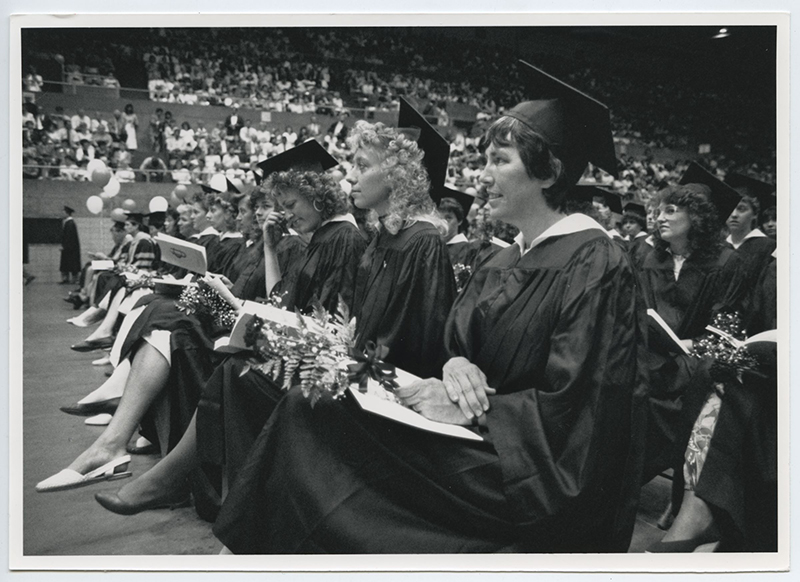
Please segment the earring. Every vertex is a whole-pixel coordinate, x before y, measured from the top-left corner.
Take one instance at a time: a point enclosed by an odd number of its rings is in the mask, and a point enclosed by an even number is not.
[[[319,200],[314,200],[312,204],[314,209],[319,213],[322,213],[324,209],[324,206],[323,208],[319,208],[318,205]]]

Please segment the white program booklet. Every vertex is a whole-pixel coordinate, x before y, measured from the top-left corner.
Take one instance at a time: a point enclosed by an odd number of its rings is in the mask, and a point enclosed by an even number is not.
[[[167,235],[160,233],[154,238],[160,248],[162,261],[185,269],[192,272],[200,274],[205,274],[207,269],[207,259],[205,247]]]

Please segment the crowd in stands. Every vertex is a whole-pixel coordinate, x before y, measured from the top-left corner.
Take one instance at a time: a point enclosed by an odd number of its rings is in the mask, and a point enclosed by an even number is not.
[[[102,42],[95,39],[78,40],[65,34],[58,46],[67,78],[86,83],[94,75],[106,75],[99,83],[115,83],[114,72],[124,66],[139,71],[152,101],[208,105],[230,105],[274,111],[332,113],[346,106],[375,110],[396,110],[400,96],[409,96],[429,105],[422,112],[437,118],[444,127],[450,123],[448,108],[453,103],[470,105],[491,118],[524,97],[513,48],[449,38],[446,42],[429,42],[411,37],[408,29],[357,29],[275,28],[266,33],[263,29],[174,29],[167,38],[157,30],[139,30],[136,36],[121,34]],[[682,62],[656,60],[651,68],[638,67],[634,75],[618,63],[588,63],[585,59],[542,54],[536,64],[609,105],[615,137],[655,148],[695,149],[699,144],[713,144],[715,156],[725,155],[725,162],[767,178],[774,169],[774,133],[764,131],[764,114],[742,116],[741,110],[762,111],[765,106],[747,90],[733,93],[713,84],[700,72],[685,71]],[[742,159],[757,168],[743,167]],[[27,78],[25,85],[37,86]]]

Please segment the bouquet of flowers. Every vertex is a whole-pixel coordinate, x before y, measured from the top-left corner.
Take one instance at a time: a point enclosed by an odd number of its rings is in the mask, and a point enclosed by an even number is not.
[[[290,326],[256,317],[251,322],[244,341],[256,352],[242,373],[255,369],[280,385],[285,391],[299,384],[304,395],[313,406],[326,392],[336,398],[341,397],[351,383],[357,383],[361,391],[366,391],[367,380],[371,377],[377,379],[385,386],[392,387],[394,368],[381,360],[389,352],[385,347],[368,344],[367,353],[363,354],[354,349],[355,319],[350,318],[348,306],[340,298],[336,313],[331,315],[318,303],[308,317],[297,314],[296,326]]]
[[[694,343],[691,355],[699,358],[710,357],[714,360],[710,373],[713,379],[718,382],[723,382],[740,378],[742,372],[755,369],[758,365],[757,358],[750,352],[745,344],[746,337],[738,313],[720,313],[715,316],[712,324],[706,328],[709,332],[701,339]]]
[[[211,322],[215,325],[224,328],[232,328],[237,316],[237,308],[234,302],[219,291],[218,286],[205,279],[200,279],[196,286],[187,286],[183,291],[177,303],[178,309],[190,315],[196,315],[199,319]]]
[[[453,266],[453,270],[456,282],[456,290],[457,294],[461,292],[466,285],[472,273],[472,267],[469,265],[465,265],[462,263],[457,263]]]

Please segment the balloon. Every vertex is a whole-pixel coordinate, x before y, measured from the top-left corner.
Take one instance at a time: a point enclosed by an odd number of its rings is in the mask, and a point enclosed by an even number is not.
[[[86,168],[88,176],[92,176],[95,171],[98,170],[106,169],[106,164],[100,159],[96,158],[89,161]]]
[[[209,182],[209,186],[215,190],[219,192],[227,192],[227,184],[225,175],[221,173],[213,175]]]
[[[54,60],[55,60],[61,64],[64,64],[65,60],[65,59],[61,54],[57,54],[55,55],[54,56]]]
[[[166,212],[169,206],[168,201],[164,197],[160,196],[156,196],[150,200],[149,207],[149,212]]]
[[[111,211],[110,215],[111,219],[117,222],[124,222],[127,218],[127,217],[123,209],[120,208],[116,208]]]
[[[95,183],[99,187],[104,188],[109,182],[112,177],[111,171],[106,167],[102,168],[103,169],[98,168],[93,171],[90,178],[92,183]]]
[[[170,195],[169,204],[173,209],[177,209],[180,205],[185,204],[185,201],[182,199],[173,191]]]
[[[107,197],[111,198],[115,196],[119,193],[121,187],[120,183],[115,176],[111,176],[108,182],[104,188],[104,193],[107,194]]]
[[[186,198],[189,192],[187,187],[183,184],[179,184],[174,188],[173,192],[182,202],[186,201]]]
[[[136,208],[136,203],[134,200],[130,199],[126,199],[122,204],[122,208],[125,210],[130,211],[134,211]]]
[[[103,200],[98,196],[94,195],[87,198],[86,204],[87,208],[92,214],[98,214],[102,211],[103,207]]]

